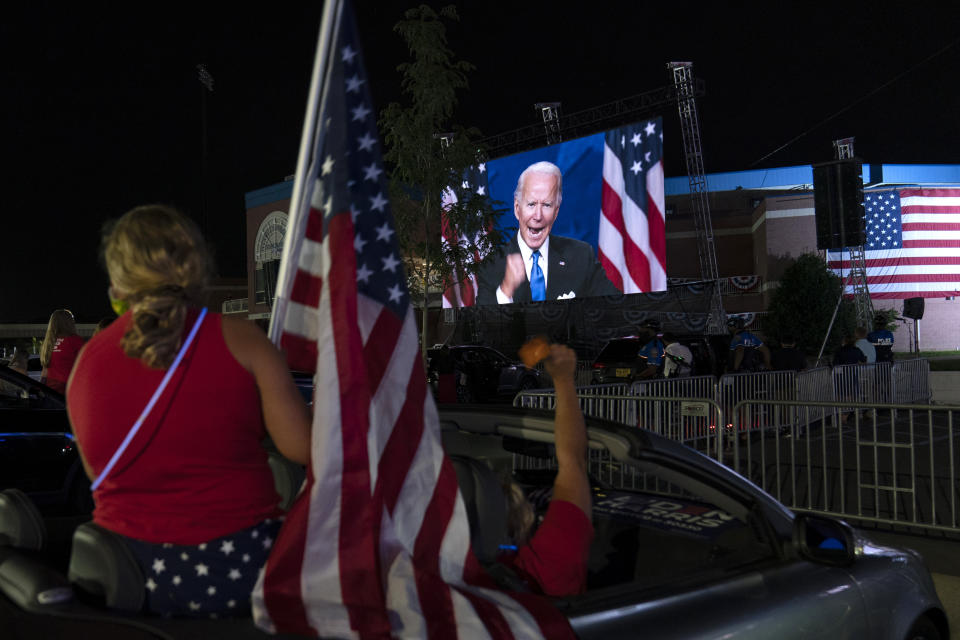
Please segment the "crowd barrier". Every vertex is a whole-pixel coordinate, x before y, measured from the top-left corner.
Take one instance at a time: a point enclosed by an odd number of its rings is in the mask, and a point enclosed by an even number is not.
[[[960,457],[959,407],[938,405],[883,404],[840,401],[815,402],[744,400],[734,409],[737,415],[756,417],[769,416],[775,411],[793,414],[798,422],[810,425],[804,429],[764,423],[754,436],[728,438],[726,446],[720,448],[718,460],[754,482],[790,508],[834,515],[876,524],[903,525],[929,531],[960,533],[960,475],[956,465]],[[803,414],[822,414],[827,419],[816,421]]]
[[[645,425],[654,430],[671,418],[668,410],[650,403],[637,404],[633,398],[680,398],[708,400],[721,406],[722,415],[721,424],[741,432],[769,426],[791,426],[803,428],[826,418],[829,409],[820,407],[801,413],[771,408],[766,416],[753,412],[748,416],[735,416],[735,405],[745,400],[792,401],[809,403],[826,402],[855,403],[859,402],[912,404],[928,402],[931,396],[929,381],[929,362],[923,358],[887,363],[879,363],[817,368],[800,372],[784,371],[726,374],[717,379],[711,376],[664,379],[600,385],[582,385],[577,388],[584,414],[632,425]],[[514,399],[514,406],[553,409],[553,390],[522,391]],[[850,411],[842,405],[836,405],[835,411]]]

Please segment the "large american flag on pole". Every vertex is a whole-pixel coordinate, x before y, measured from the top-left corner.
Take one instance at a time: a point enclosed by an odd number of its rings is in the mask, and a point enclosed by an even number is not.
[[[508,594],[497,589],[471,553],[468,521],[453,467],[442,450],[437,409],[426,385],[415,324],[386,193],[376,122],[350,6],[344,1],[326,8],[314,76],[316,115],[305,124],[303,144],[309,148],[299,167],[288,232],[300,234],[286,239],[271,336],[277,336],[291,363],[316,371],[311,457],[306,484],[288,514],[253,594],[254,620],[264,630],[330,637],[526,638],[531,637],[573,637],[566,619],[545,600],[525,594]]]
[[[452,246],[458,246],[468,255],[455,268],[453,278],[443,284],[442,308],[451,308],[475,306],[478,285],[477,276],[463,268],[464,264],[479,263],[484,258],[478,247],[482,244],[480,236],[486,232],[480,229],[473,238],[466,237],[445,213],[459,202],[458,190],[450,186],[443,192],[443,210],[441,228],[443,251],[448,252]],[[487,194],[487,177],[485,163],[480,163],[465,171],[459,192],[470,191],[482,196]]]
[[[602,193],[602,209],[600,219],[598,247],[599,258],[609,279],[624,293],[638,293],[667,290],[666,265],[664,175],[662,156],[662,118],[657,119],[609,131],[605,136]]]
[[[867,283],[871,298],[943,297],[960,295],[960,189],[944,188],[906,188],[864,192],[864,202],[866,239],[864,246]],[[842,278],[848,274],[851,266],[849,253],[845,251],[829,251],[828,266]],[[851,284],[846,292],[853,293]]]

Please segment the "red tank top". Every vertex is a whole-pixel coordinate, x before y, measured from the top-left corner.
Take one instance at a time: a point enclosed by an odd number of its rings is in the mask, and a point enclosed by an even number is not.
[[[250,526],[280,514],[278,498],[262,441],[266,434],[255,378],[231,355],[223,338],[220,314],[208,313],[195,339],[161,397],[122,457],[95,493],[94,522],[123,535],[153,543],[198,544]],[[158,387],[166,371],[153,369],[123,353],[120,343],[132,317],[127,313],[90,340],[77,366],[67,396],[68,411],[80,449],[94,473],[100,474]],[[184,332],[185,336],[192,327],[198,312],[189,312]]]
[[[59,392],[63,393],[72,368],[80,351],[84,345],[84,339],[78,335],[72,335],[59,338],[55,341],[46,375],[46,384]]]

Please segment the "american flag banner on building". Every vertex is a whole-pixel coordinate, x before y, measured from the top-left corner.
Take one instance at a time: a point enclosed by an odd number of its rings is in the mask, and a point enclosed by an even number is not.
[[[442,303],[443,308],[467,307],[475,304],[478,285],[476,275],[467,273],[458,268],[455,277],[456,281],[445,282]],[[442,244],[445,252],[450,246],[460,245],[468,254],[466,262],[479,262],[483,257],[477,247],[481,244],[478,237],[465,238],[447,216],[442,216]],[[485,163],[480,163],[466,171],[460,189],[464,191],[470,191],[482,196],[487,193],[487,177]],[[457,189],[447,188],[443,195],[443,206],[445,211],[458,202]]]
[[[351,9],[345,1],[331,11],[329,43],[326,69],[318,102],[317,136],[303,135],[310,153],[303,206],[292,210],[289,231],[302,227],[303,238],[287,240],[282,260],[294,265],[278,286],[283,302],[273,320],[290,361],[300,367],[307,359],[316,373],[311,453],[307,482],[288,514],[252,596],[255,624],[268,631],[339,637],[520,638],[573,636],[566,619],[544,599],[497,590],[471,552],[467,516],[454,471],[442,448],[437,410],[426,384],[415,324],[388,202],[374,114]]]
[[[939,189],[907,188],[896,190],[871,191],[864,194],[866,240],[864,246],[867,283],[871,298],[943,297],[960,295],[960,189],[943,188]],[[850,269],[849,253],[845,251],[832,251],[828,253],[828,266],[841,277],[846,277]]]
[[[609,279],[624,293],[638,293],[666,290],[666,264],[664,178],[662,155],[662,119],[658,119],[609,131],[605,137],[603,168],[602,201],[598,241],[599,257]]]

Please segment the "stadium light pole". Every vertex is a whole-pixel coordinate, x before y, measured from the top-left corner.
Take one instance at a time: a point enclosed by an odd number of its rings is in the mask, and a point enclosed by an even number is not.
[[[201,183],[200,188],[201,210],[201,217],[200,226],[205,237],[209,237],[210,231],[208,227],[207,195],[208,165],[207,120],[207,92],[212,93],[214,80],[203,63],[196,65],[201,86]]]

